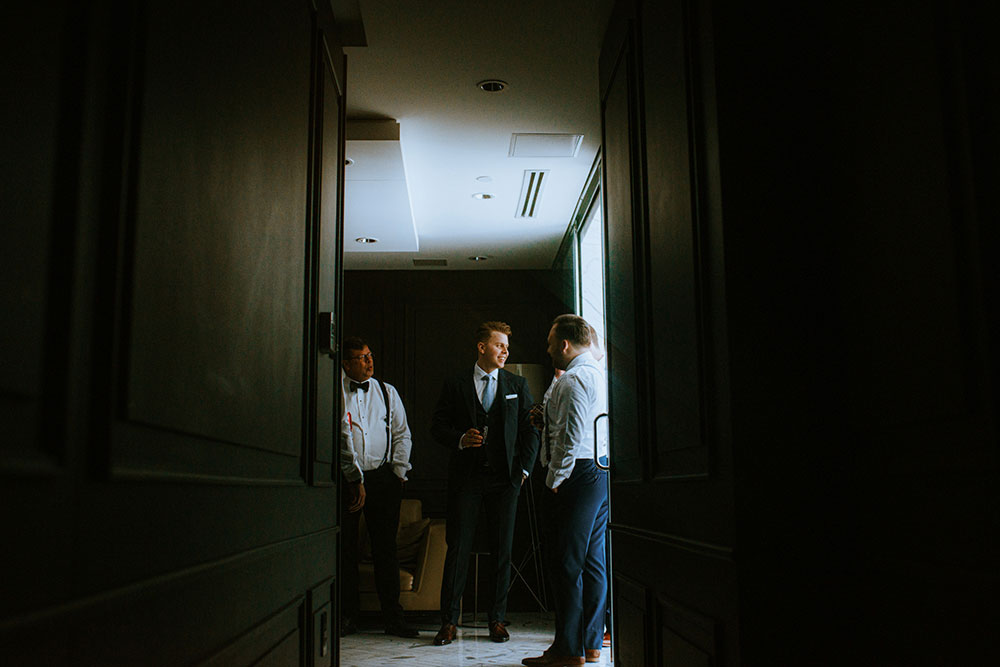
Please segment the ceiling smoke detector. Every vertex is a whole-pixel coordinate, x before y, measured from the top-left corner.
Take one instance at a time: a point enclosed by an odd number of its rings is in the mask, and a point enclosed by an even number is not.
[[[504,91],[508,86],[507,82],[495,79],[487,79],[489,80],[484,80],[477,83],[477,87],[486,92],[497,93]]]

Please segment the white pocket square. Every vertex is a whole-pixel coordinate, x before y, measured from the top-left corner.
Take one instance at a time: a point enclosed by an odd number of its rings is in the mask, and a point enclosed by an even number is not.
[[[505,395],[505,399],[516,399],[518,396],[519,395],[515,393],[513,394],[509,394]]]

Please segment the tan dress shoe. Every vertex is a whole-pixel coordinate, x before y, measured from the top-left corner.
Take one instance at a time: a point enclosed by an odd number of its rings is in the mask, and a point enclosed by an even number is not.
[[[586,664],[583,656],[556,656],[545,652],[542,656],[531,658],[526,658],[522,660],[522,664],[531,667],[567,667]]]
[[[491,641],[499,643],[508,641],[510,638],[509,632],[505,629],[505,624],[497,621],[491,621],[489,624],[489,634]]]
[[[456,638],[457,632],[456,625],[447,623],[442,625],[432,641],[435,646],[441,646],[449,644]]]
[[[588,663],[596,663],[600,661],[601,649],[585,649],[585,661]]]

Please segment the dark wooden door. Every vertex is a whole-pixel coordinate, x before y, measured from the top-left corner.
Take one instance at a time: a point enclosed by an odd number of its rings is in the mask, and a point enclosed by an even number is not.
[[[62,3],[3,11],[5,91],[18,99],[5,107],[4,158],[3,218],[2,271],[4,310],[0,407],[4,582],[0,598],[0,651],[11,664],[333,664],[335,651],[336,493],[333,460],[336,360],[328,356],[329,330],[318,327],[320,312],[339,314],[344,60],[331,13],[308,2],[150,2]]]
[[[991,263],[997,254],[996,153],[997,49],[976,3],[813,3],[791,13],[783,2],[619,1],[600,57],[608,250],[608,326],[616,658],[618,665],[985,664],[995,660],[997,534],[997,291]]]
[[[716,267],[712,189],[716,177],[708,148],[712,139],[710,64],[695,31],[705,17],[693,16],[687,2],[619,3],[607,34],[601,58],[605,221],[607,238],[607,304],[610,426],[612,459],[611,487],[615,656],[621,666],[736,664],[737,594],[732,544],[732,480],[724,395],[726,362],[721,278]]]

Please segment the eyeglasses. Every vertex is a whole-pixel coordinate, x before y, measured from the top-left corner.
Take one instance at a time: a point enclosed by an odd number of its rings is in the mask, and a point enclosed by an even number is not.
[[[366,359],[373,360],[373,353],[369,352],[370,353],[354,357],[350,357],[346,359],[349,361],[358,361]]]

